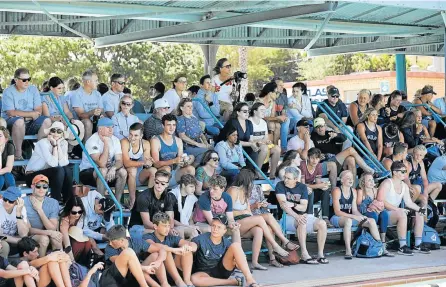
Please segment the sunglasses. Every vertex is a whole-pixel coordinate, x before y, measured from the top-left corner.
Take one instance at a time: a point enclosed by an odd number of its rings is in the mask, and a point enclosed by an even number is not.
[[[232,66],[233,65],[229,64],[227,65],[222,67],[222,68],[226,68],[230,69]]]
[[[245,114],[249,112],[249,110],[241,110],[239,111],[244,113],[245,113]]]
[[[49,187],[50,186],[46,184],[42,185],[38,184],[40,185],[35,185],[36,189],[43,189],[41,188],[45,189],[48,189]]]
[[[127,82],[114,81],[116,83],[120,85],[125,85],[126,83]]]
[[[23,82],[26,82],[31,81],[31,77],[26,79],[19,78],[17,79]]]
[[[16,200],[13,201],[3,198],[4,202],[6,202],[10,204],[15,204]]]
[[[406,174],[407,172],[407,170],[396,170],[394,171],[398,171],[402,173],[402,174]]]
[[[216,162],[220,160],[219,159],[218,157],[211,157],[212,160]]]
[[[121,105],[129,107],[133,104],[129,102],[121,102]]]
[[[50,133],[54,133],[61,134],[64,132],[62,131],[64,130],[54,128],[50,129]]]
[[[72,215],[76,215],[79,214],[80,215],[84,212],[81,210],[77,211],[72,211],[70,212]]]
[[[165,186],[169,183],[168,182],[164,182],[156,180],[155,179],[155,184]]]
[[[339,95],[332,95],[329,97],[335,98],[339,98],[341,96]]]

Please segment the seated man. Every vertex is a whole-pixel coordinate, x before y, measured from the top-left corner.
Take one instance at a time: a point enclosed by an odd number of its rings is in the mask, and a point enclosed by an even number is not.
[[[148,185],[151,189],[154,185],[154,181],[156,170],[153,166],[153,161],[151,155],[150,141],[142,139],[143,125],[140,123],[135,123],[130,126],[128,139],[124,137],[121,141],[123,163],[127,171],[128,177],[127,181],[130,198],[129,210],[133,208],[136,196],[136,186]]]
[[[288,141],[287,146],[287,151],[292,150],[296,150],[299,154],[301,159],[306,160],[309,149],[314,147],[314,144],[310,137],[310,128],[312,125],[306,120],[303,119],[298,121],[296,125],[297,131],[297,135],[293,137]]]
[[[329,173],[330,181],[333,187],[336,186],[336,182],[337,174],[346,169],[352,171],[354,179],[356,177],[357,170],[356,163],[366,172],[374,173],[374,170],[366,164],[364,160],[353,147],[342,150],[343,143],[348,139],[344,134],[331,131],[326,131],[326,121],[322,118],[316,118],[314,121],[314,130],[311,135],[311,139],[312,139],[316,148],[320,149],[325,159],[322,161],[323,175],[325,175]],[[335,168],[329,163],[335,163],[336,167],[336,174],[331,171]]]
[[[22,153],[22,144],[25,135],[37,135],[39,140],[45,136],[44,130],[49,128],[52,120],[42,115],[42,106],[40,94],[36,86],[30,85],[31,77],[28,69],[24,68],[20,68],[15,71],[14,76],[15,83],[4,90],[2,98],[2,117],[4,120],[0,121],[0,125],[4,125],[2,122],[6,119],[7,126],[11,133],[15,149],[15,158],[19,160],[23,160]]]
[[[96,73],[90,70],[83,73],[82,78],[83,86],[79,87],[70,97],[70,105],[73,109],[77,117],[81,120],[84,125],[85,130],[84,143],[89,139],[93,132],[93,123],[98,121],[99,118],[103,112],[103,107],[101,95],[96,89],[98,84],[98,77]]]
[[[124,95],[123,91],[125,87],[126,81],[125,76],[121,74],[112,74],[110,81],[110,89],[101,97],[103,108],[104,106],[104,111],[107,117],[111,119],[115,115],[119,112],[119,105],[121,97]]]
[[[387,157],[383,158],[382,163],[385,169],[390,171],[391,166],[393,162],[400,161],[404,162],[406,166],[406,168],[409,168],[409,164],[407,160],[406,160],[408,148],[408,146],[406,143],[396,142],[393,148],[393,154]]]
[[[109,267],[104,271],[100,280],[100,286],[104,287],[144,286],[159,287],[171,286],[167,283],[167,279],[163,263],[166,258],[166,253],[162,246],[158,244],[151,244],[141,239],[128,238],[126,234],[126,230],[124,226],[120,225],[115,225],[106,233],[110,243],[106,246],[105,253],[105,258],[106,262]],[[151,278],[151,273],[156,275],[161,285]]]
[[[328,262],[324,255],[324,248],[327,235],[327,226],[324,220],[319,219],[315,217],[307,218],[308,200],[308,191],[306,185],[299,182],[301,179],[301,174],[300,170],[294,167],[286,167],[285,172],[284,181],[279,182],[276,186],[276,196],[281,208],[286,212],[286,231],[296,231],[301,249],[301,259],[307,264],[327,264]],[[318,257],[315,259],[310,256],[306,247],[306,240],[307,234],[312,232],[317,232]]]
[[[183,143],[181,139],[175,136],[177,120],[176,115],[168,114],[162,117],[162,121],[164,128],[162,134],[154,137],[151,140],[151,153],[154,163],[154,167],[160,170],[167,170],[171,175],[169,186],[175,186],[180,179],[182,175],[187,174],[195,175],[195,169],[192,165],[195,159],[193,155],[183,154]]]
[[[143,239],[151,244],[156,243],[161,244],[165,251],[168,252],[165,264],[167,271],[174,281],[176,286],[183,287],[188,287],[193,285],[191,281],[191,276],[193,261],[193,252],[197,252],[197,246],[195,243],[187,241],[178,236],[170,235],[170,217],[165,213],[159,212],[154,215],[153,222],[155,231],[152,233],[143,234]],[[178,269],[182,271],[182,279],[179,273]]]
[[[327,99],[324,101],[331,110],[345,123],[347,122],[348,113],[346,105],[340,99],[340,93],[338,89],[331,85],[327,87]],[[332,123],[328,116],[318,107],[316,111],[316,117],[324,119],[327,124],[327,126],[336,131],[336,132],[340,132],[334,123]],[[332,116],[332,113],[329,114]]]
[[[240,286],[244,286],[244,278],[248,286],[253,287],[260,286],[256,282],[250,271],[248,264],[239,239],[234,238],[232,243],[223,236],[227,233],[228,219],[223,213],[212,218],[211,225],[211,231],[198,236],[191,240],[198,246],[197,250],[195,254],[193,269],[192,281],[195,286],[217,286],[221,285]],[[230,277],[236,267],[241,270],[245,278],[237,276]]]
[[[11,261],[11,264],[20,269],[20,267],[23,261],[27,262],[29,266],[39,269],[39,282],[35,286],[48,286],[52,281],[56,287],[72,287],[69,270],[71,263],[69,255],[62,251],[57,251],[53,252],[48,255],[40,256],[38,251],[39,245],[36,241],[29,237],[23,237],[18,243],[18,249],[20,258]]]
[[[24,206],[26,209],[28,219],[31,226],[29,233],[32,239],[36,240],[39,245],[39,254],[41,257],[45,256],[49,245],[51,244],[52,250],[58,250],[62,249],[62,234],[58,231],[59,209],[59,205],[58,201],[46,196],[49,186],[49,181],[47,177],[43,175],[36,175],[32,181],[31,187],[33,191],[31,195],[24,198]]]
[[[105,117],[98,120],[98,131],[87,140],[85,147],[87,151],[98,167],[104,179],[108,182],[111,187],[114,183],[115,189],[115,196],[118,201],[120,201],[126,182],[127,172],[123,165],[121,145],[119,140],[113,135],[113,121],[110,119]],[[86,154],[82,153],[82,158],[79,177],[81,182],[86,185],[97,186],[97,191],[104,196],[105,192],[105,187],[88,159]]]
[[[92,249],[96,254],[103,255],[103,252],[95,245],[96,241],[104,241],[108,240],[105,234],[107,230],[114,226],[113,213],[115,206],[114,202],[109,198],[105,198],[95,190],[91,190],[87,196],[81,198],[85,210],[83,226],[83,231],[85,235],[94,240],[92,243]]]
[[[129,224],[130,232],[132,238],[141,238],[144,233],[153,232],[154,228],[152,220],[153,216],[158,212],[164,212],[169,215],[171,227],[170,233],[174,235],[178,235],[177,231],[174,228],[174,207],[176,200],[175,196],[173,194],[166,191],[169,182],[170,176],[169,172],[162,170],[158,170],[155,174],[155,184],[153,188],[149,188],[138,194],[136,203],[131,212],[131,216]]]
[[[164,99],[159,99],[155,100],[153,107],[154,107],[153,113],[144,123],[144,139],[150,141],[153,136],[161,135],[164,129],[162,121],[162,117],[168,113],[170,107],[168,102]]]
[[[2,243],[4,251],[0,254],[4,254],[6,258],[9,254],[10,246],[14,248],[16,247],[19,240],[23,237],[28,236],[30,227],[31,227],[27,217],[26,209],[24,206],[24,201],[21,197],[21,192],[19,188],[11,186],[3,193],[3,197],[0,201],[0,237],[6,237]]]
[[[232,199],[230,195],[224,191],[227,185],[226,180],[223,176],[215,175],[209,179],[209,191],[205,192],[199,197],[193,218],[194,221],[202,232],[211,232],[211,227],[214,215],[225,214],[229,221],[228,225],[234,239],[239,241],[241,240],[239,227],[241,226],[234,219],[232,204]]]
[[[39,272],[34,267],[29,265],[26,261],[17,260],[18,262],[16,267],[9,263],[7,258],[0,256],[0,287],[6,287],[11,286],[20,287],[24,286],[31,287],[37,286],[35,280],[38,281],[39,279]],[[0,244],[0,251],[2,247]]]

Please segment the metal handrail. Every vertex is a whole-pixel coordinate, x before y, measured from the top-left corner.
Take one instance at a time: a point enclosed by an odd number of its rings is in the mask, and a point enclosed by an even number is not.
[[[446,124],[440,116],[434,111],[432,109],[428,104],[407,104],[407,106],[412,107],[417,107],[421,106],[427,109],[431,113],[434,118],[435,119],[439,121],[445,128],[446,126]]]
[[[245,151],[242,147],[242,151],[245,157],[254,167],[273,189],[275,189],[275,184],[270,180],[250,157]],[[215,122],[219,124],[219,126],[223,128],[224,126],[213,113],[207,105],[200,99],[195,98],[191,101],[199,102],[205,109],[213,118]]]
[[[363,155],[367,159],[377,168],[379,172],[386,172],[386,170],[382,164],[365,146],[362,142],[346,125],[334,112],[333,110],[328,107],[327,103],[323,102],[312,102],[312,104],[316,104],[327,116],[332,123],[336,125],[340,130],[346,131],[346,137],[350,140],[357,150],[359,150]]]
[[[118,223],[123,223],[123,213],[122,208],[120,204],[117,200],[109,186],[99,170],[96,164],[91,157],[87,151],[84,145],[78,136],[76,131],[74,129],[68,118],[57,100],[51,91],[50,93],[43,93],[40,95],[48,95],[52,98],[51,99],[56,106],[59,112],[62,116],[67,125],[70,129],[72,133],[81,147],[88,160],[93,167],[97,175],[107,190],[112,199],[117,207],[118,207],[119,213],[119,219]]]

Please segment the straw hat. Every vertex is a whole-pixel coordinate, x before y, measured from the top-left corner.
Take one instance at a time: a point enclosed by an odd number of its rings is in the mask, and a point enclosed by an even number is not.
[[[72,120],[71,123],[74,130],[77,134],[81,141],[82,140],[83,140],[85,134],[85,130],[84,126],[82,122],[78,120]],[[68,136],[67,141],[69,145],[75,146],[79,144],[71,131],[72,130],[68,128]]]
[[[76,226],[73,226],[69,228],[69,236],[78,242],[86,242],[90,239],[88,237],[83,234],[83,230],[80,228]]]

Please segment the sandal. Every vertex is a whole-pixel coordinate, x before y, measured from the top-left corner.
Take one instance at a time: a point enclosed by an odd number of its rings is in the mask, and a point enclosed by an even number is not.
[[[299,249],[300,247],[299,245],[294,243],[290,241],[288,241],[283,247],[288,250],[291,251],[293,251]],[[291,248],[290,246],[291,243]]]
[[[262,266],[262,265],[257,263],[256,265],[252,264],[251,267],[252,270],[255,270],[266,271],[269,269],[266,267]]]
[[[288,256],[289,252],[284,249],[279,245],[275,246],[277,247],[273,247],[273,252],[279,256],[282,257]]]
[[[244,279],[245,281],[244,277],[238,276],[233,277],[237,280],[237,286],[241,286],[243,287],[244,285]]]
[[[302,264],[306,264],[315,265],[319,264],[318,260],[314,258],[311,258],[311,257],[307,259],[301,259],[300,262]]]
[[[282,268],[285,266],[279,262],[275,259],[269,261],[269,265],[277,268]]]
[[[353,256],[351,255],[347,255],[347,253],[344,257],[344,259],[348,260],[352,260],[353,258]]]
[[[328,264],[329,262],[325,257],[321,257],[316,260],[321,264]]]

